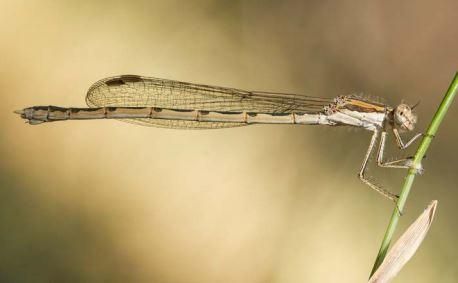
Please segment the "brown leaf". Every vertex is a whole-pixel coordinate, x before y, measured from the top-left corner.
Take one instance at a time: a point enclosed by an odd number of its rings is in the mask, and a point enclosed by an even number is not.
[[[425,237],[432,223],[437,205],[437,200],[433,200],[429,205],[410,227],[405,232],[396,242],[388,253],[383,262],[371,278],[370,278],[369,283],[381,283],[390,282],[399,272],[403,267],[413,256]]]

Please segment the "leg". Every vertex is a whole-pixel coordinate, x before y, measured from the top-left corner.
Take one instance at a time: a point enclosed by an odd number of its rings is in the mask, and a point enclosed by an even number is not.
[[[394,168],[390,166],[395,164],[400,163],[402,162],[407,163],[412,160],[412,157],[406,157],[408,158],[404,158],[396,160],[385,162],[379,165],[382,167],[389,167]],[[405,169],[404,166],[408,166],[407,167],[409,166],[405,164],[401,165],[400,165],[402,169]]]
[[[387,133],[384,130],[381,134],[381,138],[378,152],[377,161],[378,166],[387,168],[410,169],[412,164],[411,163],[412,158],[404,158],[388,162],[383,162],[383,157]],[[405,144],[403,142],[397,130],[393,128],[393,132],[396,138],[396,141],[400,149],[405,149],[421,136],[424,134],[420,133],[417,134]],[[417,171],[421,174],[422,170],[420,167]],[[398,164],[402,162],[402,164]]]
[[[358,175],[358,176],[362,182],[366,184],[371,188],[389,199],[395,202],[397,201],[398,196],[388,191],[383,189],[376,185],[370,182],[365,176],[365,172],[367,168],[368,161],[375,145],[378,136],[378,132],[376,129],[373,134],[367,151],[362,164],[361,169]]]
[[[410,167],[406,164],[397,164],[403,162],[410,160],[407,158],[405,158],[388,162],[384,162],[383,160],[384,148],[385,150],[386,136],[387,135],[386,131],[381,132],[381,136],[377,157],[377,165],[381,167],[390,168],[408,169]],[[402,144],[402,139],[401,142]]]
[[[420,137],[423,136],[423,133],[418,133],[413,137],[406,143],[403,142],[397,129],[396,128],[392,128],[394,129],[392,130],[395,136],[397,144],[400,149],[405,149],[409,146]]]

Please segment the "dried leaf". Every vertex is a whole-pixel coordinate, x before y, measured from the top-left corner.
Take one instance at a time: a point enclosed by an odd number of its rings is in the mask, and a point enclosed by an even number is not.
[[[434,199],[430,204],[416,220],[404,233],[396,242],[388,253],[383,262],[371,278],[370,278],[369,283],[381,283],[390,282],[399,272],[403,267],[412,257],[424,239],[432,223],[438,202]]]

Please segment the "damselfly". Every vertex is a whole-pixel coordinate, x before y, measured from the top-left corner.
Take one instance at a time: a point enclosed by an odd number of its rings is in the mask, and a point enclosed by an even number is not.
[[[379,135],[380,140],[377,152],[377,164],[382,167],[397,168],[410,168],[410,163],[408,158],[387,162],[383,161],[386,138],[389,130],[393,133],[399,149],[405,149],[423,134],[418,133],[405,144],[399,133],[413,130],[417,119],[412,107],[406,104],[400,104],[394,108],[384,104],[353,96],[339,96],[333,99],[312,97],[292,94],[242,90],[238,89],[190,83],[132,75],[124,75],[100,80],[90,87],[85,100],[90,108],[67,108],[52,106],[34,106],[15,112],[32,125],[55,121],[97,119],[114,119],[147,126],[184,129],[211,129],[244,126],[254,124],[286,124],[348,126],[362,128],[373,132],[371,139],[358,176],[364,183],[391,200],[397,201],[396,195],[370,182],[365,176],[369,158],[375,147]]]

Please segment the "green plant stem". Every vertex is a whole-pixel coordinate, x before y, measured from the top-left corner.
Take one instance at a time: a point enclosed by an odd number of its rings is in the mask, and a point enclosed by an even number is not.
[[[393,212],[388,226],[386,231],[378,254],[371,273],[371,277],[383,261],[386,255],[400,217],[404,207],[415,177],[418,172],[415,168],[419,168],[428,148],[440,125],[449,107],[458,91],[458,72],[457,72],[441,103],[434,116],[429,127],[422,140],[412,162],[411,168],[409,169],[396,206]]]

